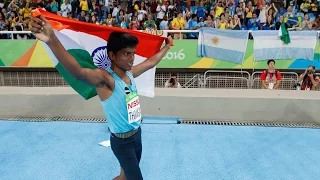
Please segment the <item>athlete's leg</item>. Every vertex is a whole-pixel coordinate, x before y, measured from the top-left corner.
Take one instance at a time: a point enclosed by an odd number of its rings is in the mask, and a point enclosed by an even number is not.
[[[135,147],[136,156],[137,158],[139,164],[141,159],[142,153],[142,146],[141,131],[141,127],[136,134],[135,139]]]
[[[139,162],[137,158],[135,145],[136,145],[135,141],[138,131],[136,134],[126,139],[118,138],[111,134],[111,138],[110,139],[111,143],[111,147],[120,164],[120,165],[123,169],[126,177],[126,180],[143,180],[141,172],[139,165]]]

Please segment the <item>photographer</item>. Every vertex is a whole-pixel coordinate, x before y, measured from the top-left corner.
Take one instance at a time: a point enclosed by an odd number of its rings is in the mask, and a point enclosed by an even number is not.
[[[177,75],[175,74],[171,74],[171,75],[170,79],[166,81],[165,86],[165,88],[181,88],[181,86],[179,82],[177,80]]]
[[[304,73],[300,75],[298,82],[300,82],[297,85],[298,89],[305,90],[315,90],[319,83],[319,75],[318,77],[315,73],[315,66],[309,66],[308,69],[306,69]]]

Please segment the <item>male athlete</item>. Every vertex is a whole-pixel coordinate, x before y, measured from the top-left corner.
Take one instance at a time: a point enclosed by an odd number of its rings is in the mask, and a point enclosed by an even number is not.
[[[112,63],[111,68],[103,69],[92,69],[82,68],[73,57],[69,54],[55,35],[53,29],[48,21],[42,16],[32,18],[32,26],[31,30],[36,38],[46,43],[50,48],[59,61],[65,68],[71,74],[77,79],[81,80],[96,87],[99,98],[100,97],[103,110],[107,119],[111,133],[110,140],[112,149],[119,162],[122,169],[120,175],[114,179],[119,180],[125,179],[130,180],[143,180],[139,165],[141,157],[142,149],[140,124],[142,115],[141,115],[139,99],[134,78],[137,77],[146,71],[156,66],[164,56],[169,49],[172,43],[172,37],[166,38],[166,45],[157,53],[139,65],[133,66],[135,52],[138,41],[136,37],[126,33],[112,32],[108,40],[108,55]]]

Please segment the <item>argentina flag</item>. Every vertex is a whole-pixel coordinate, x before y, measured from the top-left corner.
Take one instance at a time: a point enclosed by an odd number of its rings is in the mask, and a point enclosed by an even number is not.
[[[203,57],[213,58],[215,59],[227,61],[239,64],[241,64],[243,60],[245,54],[248,41],[248,37],[249,33],[248,31],[240,30],[221,30],[213,28],[205,28],[200,28],[198,43],[198,56]]]
[[[317,37],[317,31],[289,31],[290,43],[286,44],[279,37],[279,32],[270,30],[270,31],[267,30],[263,31],[252,31],[252,35],[254,39],[254,61],[258,61],[270,59],[303,59],[314,60],[314,53],[316,45]]]

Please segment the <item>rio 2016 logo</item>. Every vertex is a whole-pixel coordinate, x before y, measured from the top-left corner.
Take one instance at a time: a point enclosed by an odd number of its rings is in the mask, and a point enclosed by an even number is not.
[[[164,58],[162,59],[169,60],[184,60],[185,56],[184,51],[183,53],[184,49],[181,49],[177,52],[167,52]]]

